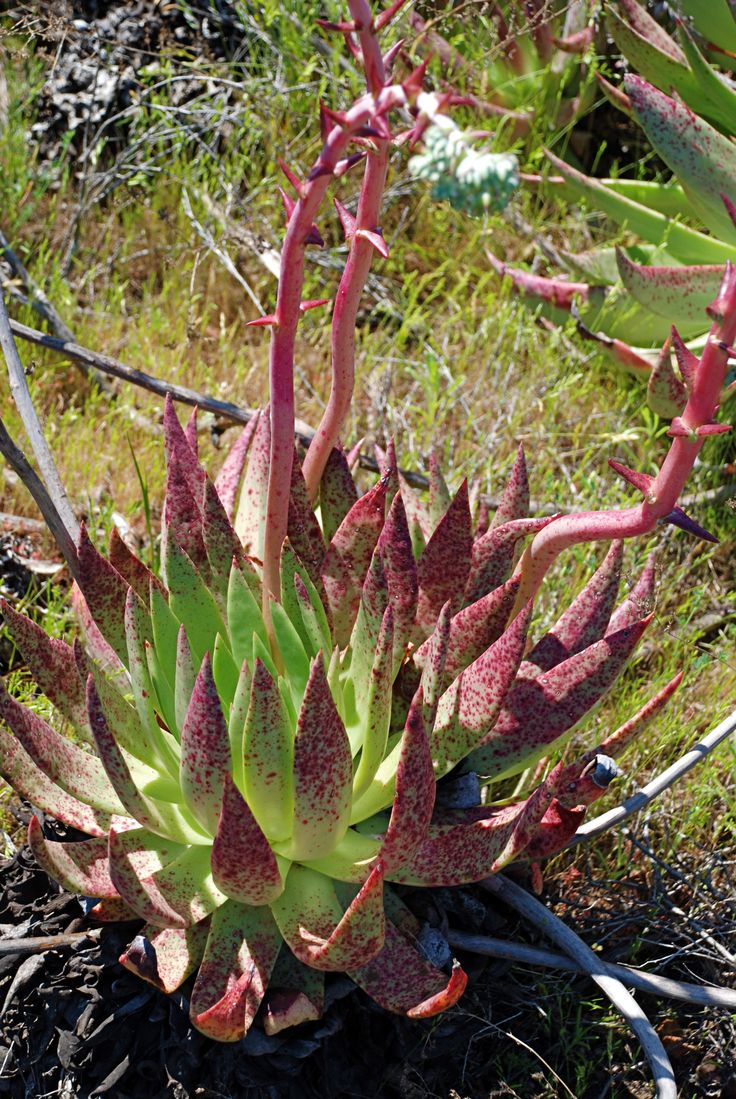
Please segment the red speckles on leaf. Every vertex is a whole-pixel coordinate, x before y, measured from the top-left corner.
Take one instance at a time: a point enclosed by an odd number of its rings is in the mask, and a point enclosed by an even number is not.
[[[655,554],[650,554],[640,576],[623,601],[612,614],[606,631],[606,635],[614,633],[630,625],[649,614],[653,609],[654,605],[656,585],[656,573]]]
[[[612,612],[619,585],[623,556],[623,541],[613,542],[602,563],[580,593],[553,627],[534,647],[522,665],[521,674],[529,673],[534,675],[548,670],[582,649],[600,639],[604,634]]]
[[[125,810],[99,759],[59,734],[38,715],[14,700],[6,691],[4,685],[0,681],[0,715],[15,735],[31,759],[50,780],[72,796],[100,811],[124,815]]]
[[[180,776],[182,792],[185,801],[198,821],[214,836],[217,829],[224,787],[225,777],[230,774],[231,764],[228,732],[213,676],[209,654],[206,653],[196,679],[181,731],[181,767]]]
[[[418,586],[417,623],[423,637],[427,636],[433,627],[444,603],[450,600],[453,611],[459,610],[462,603],[463,594],[470,570],[473,543],[472,536],[472,523],[469,505],[467,481],[463,481],[450,506],[431,536],[419,559],[417,567]]]
[[[241,483],[248,455],[258,424],[262,412],[258,409],[243,429],[235,443],[231,448],[215,480],[215,488],[218,494],[229,519],[233,521],[238,493]]]
[[[338,644],[343,648],[347,643],[358,612],[361,592],[378,539],[384,524],[385,481],[381,479],[370,491],[356,501],[336,531],[324,556],[320,570]]]
[[[245,904],[258,905],[267,904],[283,890],[281,876],[276,858],[264,834],[258,825],[247,803],[240,793],[230,775],[226,775],[220,817],[212,849],[212,867],[215,884],[230,898]]]
[[[190,1016],[193,1023],[206,1036],[218,1041],[239,1041],[250,1027],[263,999],[281,944],[281,938],[268,908],[244,906],[228,900],[213,916],[203,959],[196,979],[190,1003]]]
[[[468,758],[468,766],[480,774],[498,777],[505,773],[512,773],[540,757],[561,736],[570,730],[597,703],[619,675],[651,619],[646,618],[595,643],[534,679],[518,681],[510,691],[498,720],[479,748]]]
[[[119,958],[120,964],[166,994],[176,991],[198,967],[202,959],[209,931],[210,920],[206,919],[192,927],[183,929],[146,926]]]
[[[431,742],[431,749],[436,773],[439,778],[468,755],[471,750],[488,736],[506,700],[522,659],[532,609],[531,601],[517,617],[505,633],[465,670],[450,686],[440,699]]]
[[[529,510],[530,500],[528,476],[523,445],[519,443],[517,454],[508,480],[491,523],[491,529],[496,528],[508,522],[526,518]]]
[[[331,449],[320,483],[320,510],[324,535],[329,546],[336,532],[358,498],[358,493],[344,452],[340,446]]]
[[[411,706],[403,733],[396,777],[396,789],[389,822],[381,850],[380,857],[386,876],[410,856],[426,836],[434,806],[436,785],[429,742],[422,718],[421,694]]]
[[[538,532],[551,521],[553,516],[512,520],[490,529],[474,542],[472,549],[471,566],[466,586],[464,601],[466,605],[474,603],[504,583],[509,577],[513,567],[517,541],[524,537]]]
[[[111,815],[91,808],[86,804],[63,791],[37,767],[15,737],[0,727],[0,773],[19,795],[25,798],[38,808],[52,815],[58,820],[91,836],[106,836],[111,822]]]
[[[411,633],[417,609],[418,589],[418,576],[406,514],[401,494],[396,492],[378,539],[377,550],[382,562],[384,575],[388,590],[388,600],[393,612],[394,639],[393,670],[395,675],[402,661]]]
[[[321,970],[338,971],[349,969],[367,962],[379,952],[384,942],[383,871],[379,862],[356,893],[352,886],[332,882],[322,874],[298,865],[292,866],[287,877],[284,893],[272,903],[272,910],[280,930],[291,950],[300,961]],[[345,906],[338,899],[336,888],[349,901]]]
[[[466,977],[458,965],[449,978],[420,955],[410,941],[389,921],[386,926],[385,944],[380,953],[369,963],[349,972],[349,976],[374,1000],[385,1009],[400,1014],[421,1018],[445,1010],[457,1002],[465,989]]]
[[[79,585],[92,623],[122,661],[127,664],[127,645],[124,626],[125,603],[129,585],[106,558],[102,557],[92,544],[82,523],[78,545]]]
[[[42,628],[16,610],[3,598],[0,602],[4,623],[41,690],[66,719],[71,722],[85,739],[91,739],[88,725],[84,682],[78,673],[72,647],[65,642],[48,636]]]
[[[312,662],[308,681],[298,719],[294,750],[294,823],[289,855],[293,859],[319,858],[332,850],[347,828],[350,813],[352,778],[352,758],[347,734],[332,697],[325,673],[321,653]]]
[[[81,842],[67,843],[50,841],[45,838],[38,816],[32,815],[28,829],[28,843],[38,864],[67,890],[89,897],[112,899],[119,899],[119,894],[110,877],[109,868],[107,837],[95,837]]]

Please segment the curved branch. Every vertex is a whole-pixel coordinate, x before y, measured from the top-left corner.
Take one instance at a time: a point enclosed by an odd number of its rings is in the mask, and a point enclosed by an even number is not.
[[[4,297],[0,291],[0,343],[7,365],[11,392],[27,433],[43,479],[57,514],[64,526],[70,539],[75,543],[79,535],[79,523],[69,501],[56,465],[45,437],[28,388],[25,372],[12,334]]]
[[[567,846],[571,847],[595,837],[620,823],[631,815],[639,811],[707,756],[715,748],[736,730],[736,711],[734,711],[681,758],[621,804],[583,824],[572,837]]]
[[[649,1063],[655,1080],[657,1099],[677,1099],[677,1090],[672,1066],[662,1043],[640,1006],[620,981],[605,971],[605,965],[577,935],[543,905],[510,879],[498,874],[484,880],[482,886],[518,912],[552,939],[585,970],[606,994],[634,1031]]]
[[[724,1007],[732,1011],[736,1010],[736,990],[709,985],[701,985],[676,980],[628,966],[609,963],[599,959],[605,972],[625,984],[653,995],[706,1006]],[[450,929],[447,934],[447,941],[452,948],[529,965],[553,968],[576,973],[588,973],[587,968],[566,955],[492,937]]]

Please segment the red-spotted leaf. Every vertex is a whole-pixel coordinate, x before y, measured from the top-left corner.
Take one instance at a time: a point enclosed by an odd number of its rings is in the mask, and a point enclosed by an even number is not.
[[[325,553],[325,542],[317,519],[310,501],[303,475],[298,454],[295,449],[292,465],[291,484],[289,498],[288,525],[288,536],[294,550],[306,569],[310,578],[321,593],[322,582],[320,572]]]
[[[347,643],[358,613],[361,592],[378,539],[384,524],[384,505],[386,486],[383,478],[367,493],[356,501],[333,536],[322,561],[320,570],[338,644],[343,648]]]
[[[238,500],[234,527],[246,553],[259,559],[263,560],[263,540],[265,528],[263,521],[266,511],[271,434],[269,410],[267,406],[260,414],[249,450],[247,468]]]
[[[472,522],[469,504],[467,481],[463,481],[450,506],[427,543],[417,564],[417,574],[419,590],[416,619],[422,636],[426,637],[435,624],[442,607],[449,599],[453,611],[459,610],[470,570],[472,547]]]
[[[95,684],[94,678],[91,673],[87,682],[87,702],[90,725],[99,757],[111,784],[125,809],[126,814],[158,835],[170,841],[189,843],[203,843],[203,836],[193,818],[187,818],[179,806],[171,802],[156,800],[141,793],[132,778],[129,766],[109,727]]]
[[[56,732],[39,716],[14,700],[0,682],[0,715],[37,766],[50,780],[72,796],[100,811],[124,815],[125,809],[109,780],[99,759]]]
[[[321,1019],[324,1007],[324,974],[298,961],[288,948],[282,948],[275,964],[264,1001],[262,1017],[264,1032],[269,1035],[274,1035],[284,1029],[301,1023]]]
[[[522,519],[528,516],[530,500],[528,476],[523,445],[519,444],[516,457],[508,480],[490,525],[492,529],[512,521]]]
[[[230,898],[244,904],[259,905],[267,904],[282,891],[283,886],[277,860],[265,836],[255,819],[247,803],[240,793],[230,775],[226,775],[220,817],[211,855],[213,878],[217,887]]]
[[[384,947],[373,960],[348,974],[370,997],[386,1010],[415,1018],[421,1018],[440,1013],[455,1004],[464,993],[467,977],[457,964],[449,978],[420,955],[414,946],[391,922],[387,922]]]
[[[450,686],[440,699],[431,740],[431,750],[437,777],[444,775],[487,737],[508,697],[521,661],[532,611],[531,600],[502,636],[468,667]]]
[[[210,866],[210,849],[206,846],[188,846],[172,843],[141,828],[122,832],[111,829],[109,846],[110,876],[123,899],[144,919],[156,926],[184,928],[198,923],[226,901],[226,897],[214,886]]]
[[[383,875],[381,866],[377,865],[345,908],[338,898],[333,881],[318,872],[295,864],[290,868],[284,891],[272,904],[271,908],[282,935],[296,957],[305,964],[321,970],[340,971],[364,964],[380,951],[384,939]]]
[[[235,507],[249,451],[261,414],[259,409],[251,418],[242,430],[235,443],[231,448],[215,480],[215,487],[228,517],[232,522],[234,519]]]
[[[352,782],[352,758],[348,737],[329,688],[321,654],[313,662],[298,719],[294,748],[294,809],[292,835],[287,854],[294,859],[317,858],[330,852],[345,832],[349,822]]]
[[[435,450],[432,449],[429,456],[429,516],[432,529],[436,528],[447,511],[451,503],[451,495],[443,476],[439,459]]]
[[[166,488],[162,527],[162,558],[166,560],[169,541],[173,539],[205,578],[209,577],[209,565],[203,537],[201,501],[203,494],[205,475],[201,469],[195,477],[190,468],[193,461],[191,454],[183,454],[176,450],[169,456],[167,464]]]
[[[111,824],[111,815],[91,808],[86,804],[68,794],[59,787],[39,769],[14,736],[0,728],[0,773],[14,790],[36,807],[53,816],[60,821],[91,836],[106,836]]]
[[[647,404],[654,413],[664,419],[672,419],[683,412],[688,398],[688,391],[682,380],[678,376],[673,369],[669,338],[665,343],[652,368],[647,385]]]
[[[328,546],[345,518],[358,499],[358,493],[343,449],[338,446],[331,450],[321,479],[319,500],[323,531]]]
[[[478,773],[497,777],[513,773],[528,766],[543,755],[556,740],[571,730],[583,716],[597,704],[620,673],[650,621],[651,616],[606,637],[581,651],[534,679],[518,681],[509,693],[497,722],[481,743],[480,747],[468,757],[467,766]]]
[[[612,614],[605,635],[611,634],[631,625],[651,612],[654,605],[656,585],[656,577],[655,554],[650,554],[642,574],[621,604]]]
[[[507,846],[523,808],[523,804],[510,806],[497,810],[479,810],[483,815],[478,818],[456,823],[436,823],[430,826],[427,837],[404,863],[386,876],[393,882],[436,887],[478,881],[490,874],[495,861]]]
[[[527,656],[520,670],[520,676],[529,677],[548,670],[601,638],[606,631],[618,590],[623,556],[623,542],[615,541],[600,566],[580,593],[548,633],[544,635]]]
[[[191,438],[187,436],[187,432],[181,427],[172,398],[167,394],[165,400],[163,419],[164,437],[164,443],[168,465],[172,459],[179,459],[181,464],[181,472],[191,495],[195,500],[199,498],[199,487],[201,483],[202,470],[199,465],[196,447],[192,447]]]
[[[260,659],[256,659],[250,691],[250,698],[243,735],[243,759],[244,789],[249,806],[259,825],[271,842],[286,841],[291,834],[294,808],[293,793],[293,775],[294,741],[292,726],[277,683]]]
[[[212,671],[209,655],[206,653],[196,679],[181,731],[181,760],[180,779],[183,798],[195,817],[206,830],[214,835],[217,829],[224,788],[225,776],[230,774],[231,766],[229,737]]]
[[[80,842],[65,843],[46,840],[38,816],[32,815],[28,829],[28,842],[36,860],[43,870],[66,889],[84,896],[105,899],[117,899],[119,894],[110,877],[109,868],[107,837],[96,837]]]
[[[127,645],[124,626],[125,603],[129,585],[111,564],[94,548],[82,524],[78,545],[79,585],[93,623],[123,663],[127,663]]]
[[[152,875],[187,849],[184,845],[172,842],[151,833],[141,827],[119,832],[113,828],[109,835],[109,872],[113,884],[126,903],[141,917],[156,926],[185,928],[188,922],[184,916],[175,910],[157,887]]]
[[[446,661],[450,637],[451,623],[451,607],[449,601],[442,608],[434,631],[421,648],[423,659],[414,661],[422,670],[420,685],[423,697],[423,718],[426,730],[430,735],[434,726],[439,699],[445,687],[446,673]]]
[[[464,601],[465,605],[473,604],[490,592],[496,589],[508,579],[512,571],[517,541],[530,534],[535,534],[551,521],[551,516],[538,518],[513,520],[491,529],[473,544],[470,570],[467,582]]]
[[[519,585],[519,578],[512,578],[504,584],[468,606],[452,617],[449,624],[449,634],[443,679],[445,685],[454,679],[500,637],[504,630],[515,601]],[[432,637],[415,652],[415,661],[420,667],[424,666]]]
[[[370,675],[366,681],[351,677],[346,684],[346,698],[357,717],[357,724],[349,728],[352,755],[361,751],[353,782],[353,801],[357,800],[366,790],[372,781],[385,753],[392,713],[392,691],[394,679],[392,672],[393,634],[393,609],[388,605],[384,614]],[[347,691],[348,686],[355,692],[354,696]]]
[[[203,960],[199,968],[190,1003],[190,1016],[193,1023],[206,1036],[218,1041],[236,1041],[242,1038],[250,1027],[263,999],[281,944],[281,938],[268,908],[245,906],[229,900],[213,916]]]
[[[384,525],[377,542],[377,551],[381,559],[385,579],[388,589],[389,603],[393,611],[394,645],[393,654],[393,675],[395,676],[403,660],[412,631],[417,609],[418,589],[418,576],[404,503],[401,495],[398,491],[393,499]]]
[[[163,584],[150,570],[129,548],[120,536],[117,527],[113,526],[110,537],[108,555],[111,564],[144,603],[148,603],[150,588],[150,584],[155,584],[164,595],[165,591]]]
[[[388,827],[381,848],[380,859],[387,876],[410,856],[426,836],[434,808],[436,785],[429,742],[422,718],[422,700],[420,691],[410,709],[402,737],[396,777],[396,788]]]
[[[191,927],[182,929],[145,926],[119,958],[121,965],[167,994],[176,991],[192,973],[197,970],[202,959],[209,931],[209,918]]]
[[[202,533],[210,571],[212,590],[222,610],[226,607],[228,584],[231,569],[235,561],[241,570],[250,572],[254,584],[256,580],[256,573],[246,556],[213,484],[208,478],[203,481],[202,512]]]
[[[45,630],[15,610],[4,598],[0,603],[5,624],[40,689],[60,712],[86,740],[91,739],[87,718],[84,682],[78,674],[72,647],[58,639],[49,637]]]

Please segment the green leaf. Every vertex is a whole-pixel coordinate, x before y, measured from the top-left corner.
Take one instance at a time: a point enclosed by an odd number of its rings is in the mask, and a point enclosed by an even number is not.
[[[671,221],[663,215],[610,190],[599,181],[586,176],[547,151],[548,159],[563,176],[573,191],[599,208],[622,227],[627,228],[652,243],[665,246],[671,254],[676,255],[683,263],[700,264],[725,262],[729,259],[736,259],[736,248],[676,222]]]
[[[692,114],[684,104],[666,95],[636,76],[628,76],[624,84],[630,97],[634,114],[657,152],[677,176],[697,213],[712,232],[730,245],[731,259],[736,252],[736,230],[721,199],[723,193],[736,202],[736,146],[701,118]],[[719,262],[700,259],[689,262]]]

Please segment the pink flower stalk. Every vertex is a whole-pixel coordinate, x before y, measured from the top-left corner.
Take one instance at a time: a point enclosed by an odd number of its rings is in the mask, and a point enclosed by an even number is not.
[[[394,4],[374,21],[367,0],[350,0],[352,23],[339,26],[355,53],[357,49],[350,35],[358,34],[368,90],[346,113],[322,112],[331,125],[322,149],[305,183],[297,184],[298,200],[290,213],[282,253],[280,279],[275,313],[255,323],[271,325],[270,390],[271,444],[263,570],[264,616],[270,621],[268,600],[280,596],[279,559],[286,534],[293,457],[294,409],[293,367],[296,332],[302,304],[305,252],[315,217],[330,182],[350,165],[345,159],[350,142],[368,127],[378,136],[376,157],[369,157],[348,264],[338,292],[333,343],[333,390],[307,470],[312,495],[348,409],[353,386],[354,322],[372,251],[379,243],[375,229],[385,175],[389,138],[384,116],[392,108],[409,103],[421,89],[411,78],[403,85],[385,85],[383,63],[375,33],[384,27],[402,4]]]
[[[540,531],[526,550],[519,565],[520,585],[516,608],[521,609],[537,592],[546,573],[562,551],[580,542],[620,539],[648,534],[654,529],[658,521],[667,520],[676,507],[678,499],[705,439],[730,428],[714,422],[726,376],[729,344],[736,338],[736,266],[728,262],[718,294],[708,310],[713,322],[707,343],[693,376],[687,403],[681,416],[674,419],[668,433],[673,440],[668,453],[657,475],[653,477],[626,471],[624,477],[644,492],[644,500],[636,507],[576,513],[555,519]]]

